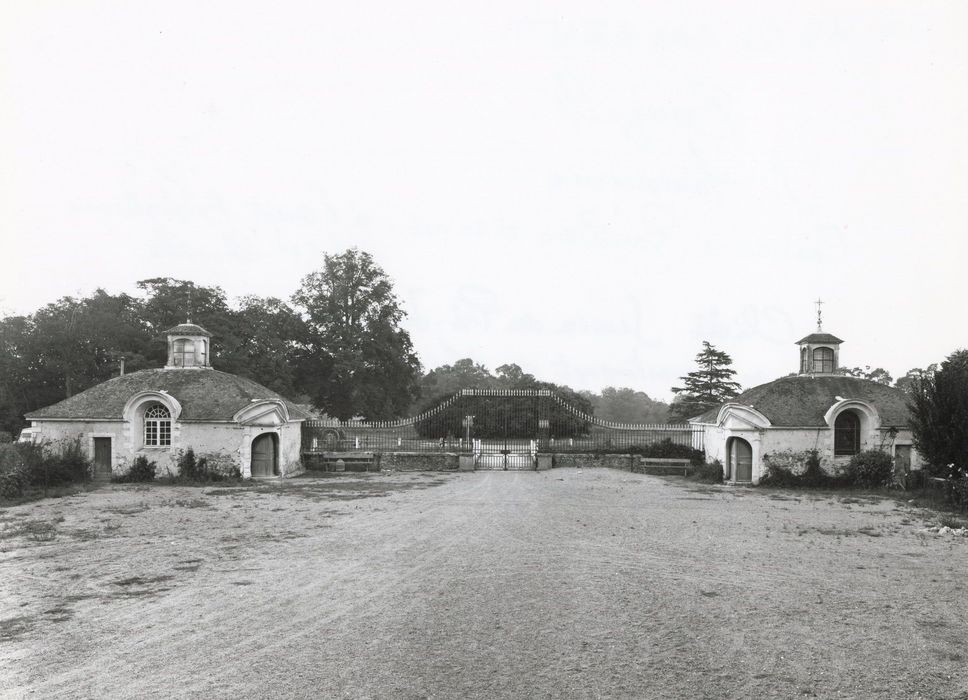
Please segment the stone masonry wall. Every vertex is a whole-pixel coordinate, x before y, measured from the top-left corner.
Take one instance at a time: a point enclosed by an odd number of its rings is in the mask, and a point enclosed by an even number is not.
[[[380,455],[379,460],[380,469],[400,471],[435,471],[456,470],[458,466],[458,455],[454,453],[417,453],[385,452]]]
[[[588,468],[599,467],[611,468],[623,470],[631,470],[635,458],[630,455],[614,454],[591,454],[557,453],[553,455],[553,467],[584,467]]]

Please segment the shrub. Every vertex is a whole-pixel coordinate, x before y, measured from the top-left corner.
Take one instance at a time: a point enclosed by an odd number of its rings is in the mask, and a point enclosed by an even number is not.
[[[0,444],[0,474],[14,469],[22,464],[23,460],[17,445],[9,444]]]
[[[952,464],[952,469],[949,475],[949,493],[952,504],[964,509],[968,504],[968,474],[962,469],[955,470]]]
[[[23,458],[17,445],[0,444],[0,498],[7,499],[19,498],[29,484],[29,475]]]
[[[846,480],[852,485],[868,488],[877,488],[890,485],[893,480],[893,462],[891,456],[885,452],[878,450],[867,450],[854,455],[844,470]]]
[[[192,447],[186,450],[181,452],[177,461],[178,471],[178,478],[181,480],[196,481],[198,467],[195,455]]]
[[[626,447],[610,447],[593,450],[593,454],[621,454],[640,455],[644,457],[659,458],[688,458],[694,468],[705,464],[705,456],[704,452],[687,445],[674,443],[671,439],[667,438],[659,442],[648,445],[633,445]]]
[[[219,455],[208,455],[197,458],[192,448],[187,448],[178,458],[178,481],[197,483],[219,482],[228,479],[236,479],[241,478],[241,472],[235,464]]]
[[[150,461],[144,456],[139,456],[134,462],[131,468],[124,474],[113,480],[119,483],[141,483],[150,482],[155,479],[157,467],[156,463]]]
[[[694,465],[694,469],[689,476],[695,480],[707,483],[721,483],[723,480],[723,464],[719,459],[711,463],[703,463],[699,465]]]
[[[834,488],[846,485],[845,478],[838,476],[831,475],[822,469],[819,452],[815,450],[809,450],[802,453],[779,453],[774,456],[768,454],[763,457],[765,472],[758,483],[763,486],[787,488]]]
[[[43,451],[39,468],[32,469],[32,485],[36,486],[74,483],[89,480],[91,472],[91,464],[82,449],[80,439],[64,441],[56,449]]]
[[[30,444],[0,444],[0,497],[8,499],[21,497],[28,488],[60,485],[87,481],[90,477],[90,463],[84,454],[79,439],[66,441],[55,447]]]

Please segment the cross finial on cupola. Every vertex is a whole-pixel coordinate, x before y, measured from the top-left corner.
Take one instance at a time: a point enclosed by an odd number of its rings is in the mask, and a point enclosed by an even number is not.
[[[800,374],[814,375],[823,374],[833,374],[838,371],[839,363],[839,346],[844,341],[831,334],[822,331],[822,300],[818,298],[815,302],[817,309],[817,331],[799,340],[797,344],[800,348]]]

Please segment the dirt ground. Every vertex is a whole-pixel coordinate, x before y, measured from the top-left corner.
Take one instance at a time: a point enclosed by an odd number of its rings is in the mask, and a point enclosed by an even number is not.
[[[933,515],[893,500],[845,495],[819,495],[691,484],[677,477],[655,477],[602,469],[557,469],[547,472],[403,473],[304,478],[234,488],[109,485],[94,492],[0,509],[0,695],[5,697],[488,698],[503,697],[776,698],[968,698],[968,538],[923,533]]]

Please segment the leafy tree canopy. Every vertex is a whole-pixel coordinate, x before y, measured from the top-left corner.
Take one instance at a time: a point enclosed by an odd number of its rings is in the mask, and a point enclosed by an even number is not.
[[[866,379],[889,386],[892,384],[893,379],[888,371],[882,368],[871,369],[869,365],[862,368],[858,367],[850,368],[842,367],[838,369],[838,373],[847,376]]]
[[[731,378],[737,373],[730,367],[732,360],[728,354],[717,349],[704,339],[702,351],[695,358],[698,369],[682,377],[683,387],[671,387],[676,396],[670,411],[670,420],[681,421],[699,415],[712,408],[728,401],[740,393],[740,385]]]
[[[406,315],[393,291],[392,281],[368,253],[353,248],[336,255],[325,255],[322,268],[305,276],[292,301],[306,313],[307,329],[304,359],[300,373],[302,382],[317,407],[336,417],[343,419],[359,416],[374,420],[394,418],[405,412],[417,394],[420,365],[408,333],[400,324]]]
[[[443,411],[418,423],[417,432],[424,437],[458,436],[462,434],[464,415],[474,415],[474,437],[536,437],[539,433],[538,420],[543,417],[551,420],[551,437],[563,437],[584,434],[587,430],[587,422],[553,401],[531,397],[474,397],[463,397]],[[590,415],[594,409],[588,398],[566,386],[540,380],[514,363],[500,365],[493,374],[484,365],[476,363],[470,357],[433,369],[423,376],[420,383],[422,393],[420,401],[415,404],[414,413],[422,413],[438,405],[461,389],[551,389],[579,412]]]
[[[902,377],[898,378],[895,383],[895,387],[903,391],[908,394],[912,393],[917,382],[933,377],[939,367],[937,363],[932,363],[926,368],[912,368]]]
[[[16,434],[24,425],[23,414],[59,401],[119,374],[122,359],[126,372],[162,367],[167,357],[164,330],[185,321],[191,303],[192,319],[213,333],[213,362],[218,369],[246,376],[294,400],[300,400],[293,371],[303,353],[304,321],[291,309],[279,300],[244,297],[237,309],[230,308],[221,289],[169,278],[154,278],[136,283],[145,298],[111,294],[101,289],[84,298],[65,297],[28,315],[0,319],[0,429]]]
[[[462,389],[469,388],[497,388],[498,379],[484,365],[476,363],[470,358],[464,358],[456,361],[453,365],[443,365],[431,370],[422,376],[419,381],[419,392],[420,400],[414,407],[416,413],[433,404],[440,399],[449,396]]]
[[[581,392],[593,405],[595,416],[604,420],[627,423],[663,424],[668,421],[670,406],[664,402],[653,400],[644,392],[625,387],[618,388],[612,387],[604,387],[600,395],[589,392]]]

